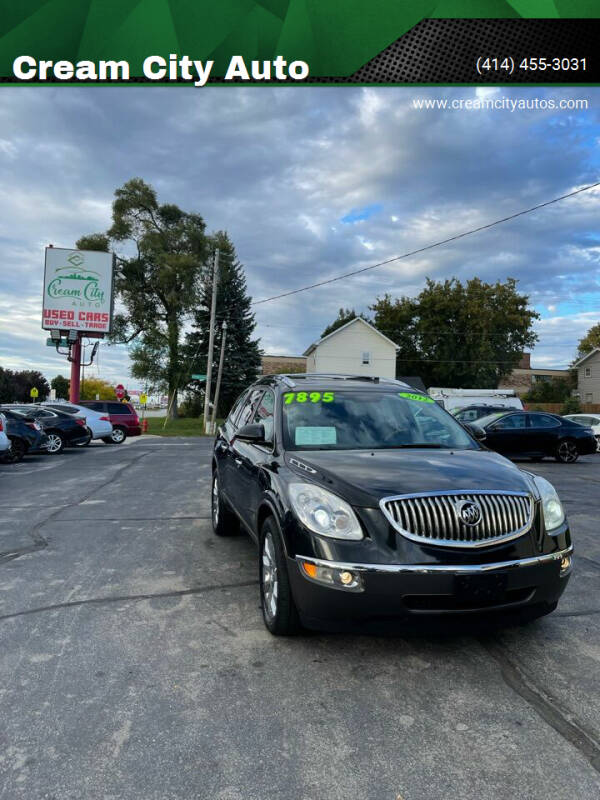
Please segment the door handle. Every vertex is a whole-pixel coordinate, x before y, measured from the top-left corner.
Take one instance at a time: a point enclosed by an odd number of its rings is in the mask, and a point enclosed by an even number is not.
[[[242,459],[236,458],[235,457],[235,462],[238,467],[240,467],[242,464]]]

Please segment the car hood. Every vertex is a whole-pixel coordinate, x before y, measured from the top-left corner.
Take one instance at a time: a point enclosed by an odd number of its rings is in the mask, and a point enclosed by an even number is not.
[[[361,451],[313,451],[287,452],[286,459],[288,466],[299,476],[306,480],[313,481],[339,494],[353,505],[375,507],[381,498],[392,495],[442,491],[477,490],[520,491],[535,492],[528,476],[505,458],[496,453],[485,450],[431,450],[427,449],[393,450]],[[309,472],[293,462],[298,462],[316,472]]]

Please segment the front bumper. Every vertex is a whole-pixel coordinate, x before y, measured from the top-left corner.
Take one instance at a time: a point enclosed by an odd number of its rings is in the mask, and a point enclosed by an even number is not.
[[[550,554],[483,564],[460,565],[434,564],[429,565],[344,563],[300,556],[288,559],[288,571],[295,601],[304,624],[310,627],[352,628],[363,623],[383,623],[412,618],[485,615],[537,609],[541,614],[552,610],[566,587],[571,568],[561,570],[561,560],[572,555],[574,547],[570,546]],[[301,563],[349,572],[360,577],[361,590],[348,590],[338,585],[325,585],[309,578]]]

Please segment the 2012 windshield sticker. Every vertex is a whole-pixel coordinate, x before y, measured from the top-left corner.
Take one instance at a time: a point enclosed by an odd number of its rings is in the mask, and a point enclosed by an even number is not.
[[[320,403],[318,402],[328,403],[333,402],[335,398],[334,392],[302,392],[289,392],[284,394],[284,404],[287,405],[294,403]]]
[[[399,396],[407,399],[420,402],[431,403],[435,402],[433,398],[422,395],[421,394],[405,392],[398,392]]]

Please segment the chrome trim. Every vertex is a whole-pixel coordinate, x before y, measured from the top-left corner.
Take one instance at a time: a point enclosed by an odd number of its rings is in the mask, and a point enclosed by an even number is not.
[[[526,491],[493,490],[481,489],[457,489],[453,490],[426,492],[387,496],[379,501],[380,509],[392,527],[405,538],[427,545],[447,547],[475,549],[487,547],[513,540],[527,533],[532,527],[535,515],[535,497]],[[513,509],[509,508],[507,503],[498,499],[507,497],[520,498],[529,504],[529,511],[526,523],[518,529],[501,535],[473,541],[468,541],[459,538],[447,539],[436,537],[437,519],[435,527],[431,522],[431,515],[427,514],[427,527],[420,508],[426,506],[427,501],[431,501],[434,508],[436,504],[442,505],[437,498],[444,497],[454,497],[458,500],[461,495],[469,495],[482,500],[482,511],[488,512],[483,514],[482,523],[484,533],[489,533],[490,514],[509,528],[509,516],[512,517]],[[387,503],[393,503],[397,501],[405,501],[405,512],[408,523],[416,528],[420,522],[422,530],[427,528],[426,535],[419,535],[402,527],[402,520],[385,507]],[[446,517],[444,522],[450,523],[448,527],[457,537],[461,535],[458,520],[450,520]],[[418,510],[420,519],[414,514],[414,506]],[[528,511],[524,506],[523,511]]]
[[[567,555],[572,555],[574,549],[572,545],[567,548],[554,553],[520,559],[476,565],[442,565],[438,564],[424,565],[403,564],[399,565],[387,564],[375,564],[335,562],[306,556],[296,555],[296,561],[303,561],[335,569],[377,574],[437,574],[441,573],[454,574],[479,574],[507,569],[511,569],[532,566],[561,560]],[[302,573],[304,573],[299,564]]]

